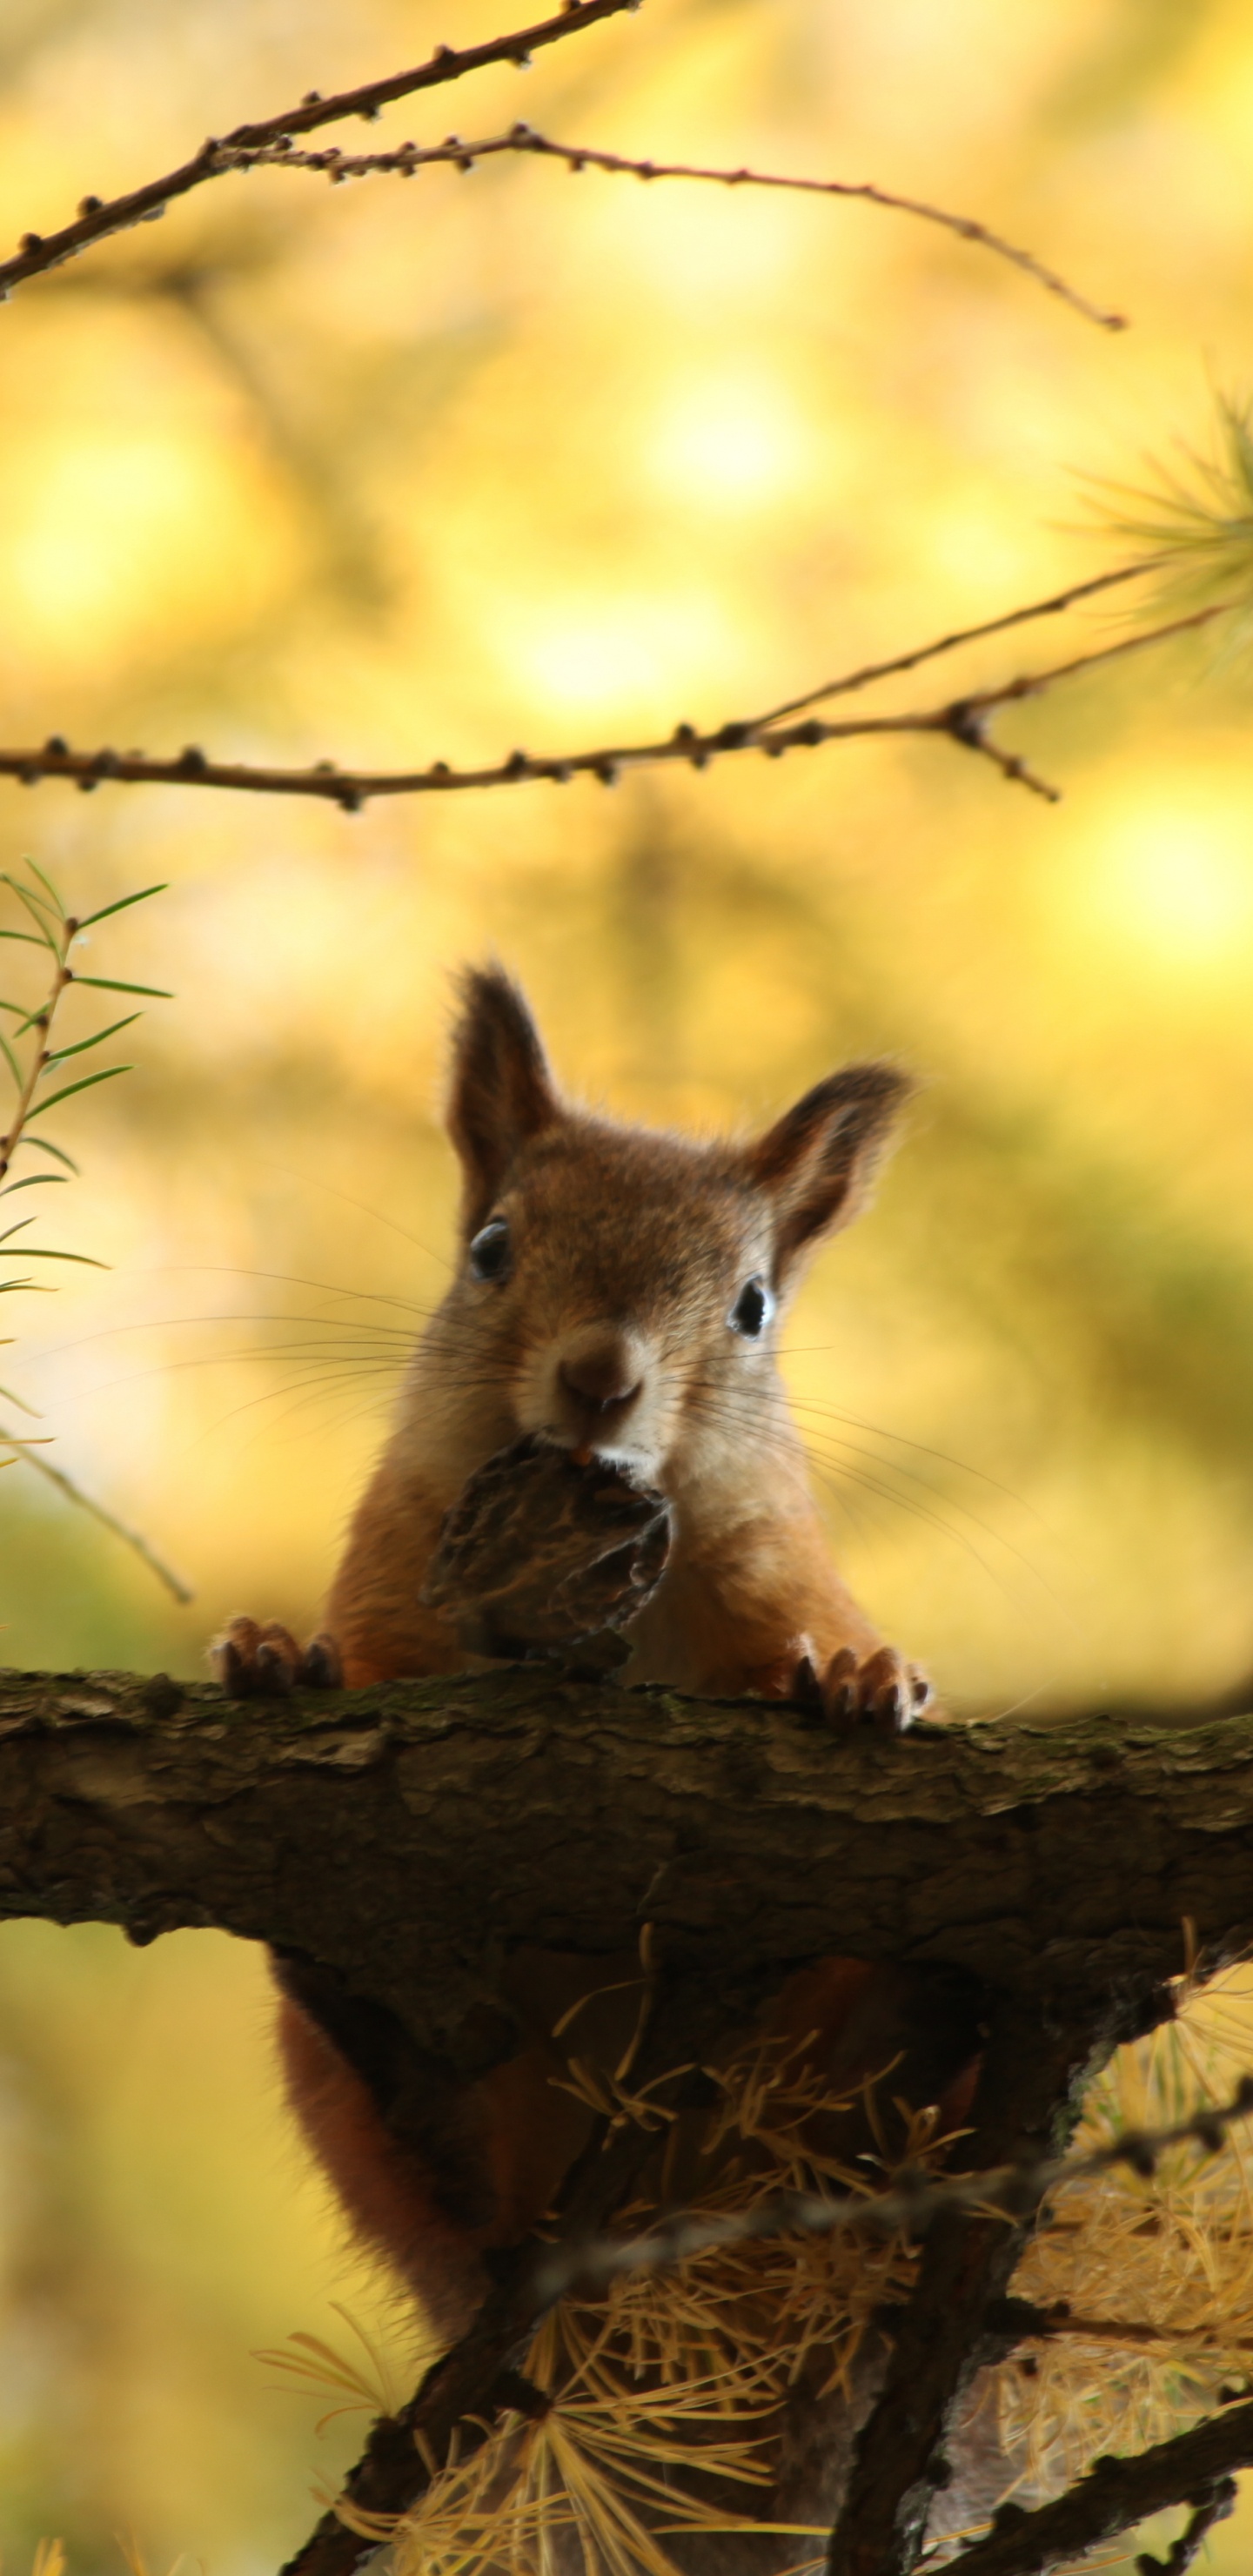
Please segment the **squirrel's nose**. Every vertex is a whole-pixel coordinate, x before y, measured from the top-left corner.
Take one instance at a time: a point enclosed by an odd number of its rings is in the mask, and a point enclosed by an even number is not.
[[[563,1390],[582,1408],[597,1413],[623,1407],[639,1393],[642,1382],[635,1358],[620,1345],[607,1345],[579,1353],[572,1359],[562,1359],[558,1369],[558,1379]]]

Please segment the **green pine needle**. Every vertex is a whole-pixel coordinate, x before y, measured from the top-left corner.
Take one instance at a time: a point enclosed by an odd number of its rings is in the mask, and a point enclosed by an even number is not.
[[[1212,452],[1205,454],[1179,442],[1177,463],[1152,463],[1152,481],[1142,487],[1102,481],[1095,484],[1104,525],[1129,543],[1158,577],[1153,589],[1154,615],[1164,604],[1198,606],[1230,602],[1240,642],[1253,638],[1253,397],[1217,396]]]
[[[84,1039],[53,1051],[47,1057],[48,1066],[57,1065],[110,1039],[132,1024],[142,1015],[133,1013]]]
[[[171,991],[162,988],[155,988],[110,978],[96,977],[80,974],[75,970],[72,975],[74,985],[153,998],[175,998]]]
[[[21,1249],[21,1257],[63,1261],[105,1269],[112,1265],[92,1257],[63,1250],[24,1245]]]
[[[96,1072],[64,1087],[44,1100],[38,1101],[29,1113],[30,1118],[43,1115],[73,1094],[133,1069],[129,1064]]]
[[[122,898],[81,919],[78,926],[81,931],[119,911],[167,889],[166,884],[156,884]]]
[[[63,901],[57,889],[40,865],[30,853],[25,853],[24,864],[38,880],[50,899],[58,918],[64,923],[66,916]]]

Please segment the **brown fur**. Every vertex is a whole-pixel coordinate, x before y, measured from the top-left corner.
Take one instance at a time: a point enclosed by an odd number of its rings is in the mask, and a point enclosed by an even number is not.
[[[816,1086],[755,1144],[707,1143],[615,1125],[561,1101],[522,996],[500,972],[469,973],[454,1041],[449,1127],[463,1170],[463,1256],[452,1286],[415,1352],[390,1438],[355,1513],[325,1616],[349,1686],[460,1669],[468,1661],[452,1627],[420,1602],[422,1580],[444,1513],[486,1458],[527,1432],[612,1454],[669,1496],[675,1529],[671,1557],[657,1595],[634,1624],[627,1678],[713,1694],[810,1692],[836,1720],[907,1724],[926,1687],[880,1639],[833,1567],[776,1364],[773,1329],[754,1339],[727,1327],[744,1282],[761,1277],[782,1307],[816,1244],[855,1213],[908,1082],[889,1066],[853,1066]],[[541,2041],[470,2091],[459,2139],[485,2184],[493,2213],[482,2227],[450,2214],[450,2181],[387,2128],[366,2081],[290,1996],[283,2006],[282,2041],[293,2104],[362,2236],[388,2255],[449,2330],[479,2295],[481,2251],[535,2223],[571,2149]],[[475,1279],[465,1254],[479,1227],[498,1216],[510,1226],[511,1271],[500,1281]],[[238,1621],[222,1645],[220,1670],[243,1688],[262,1636],[273,1668],[276,1632]],[[821,2019],[832,2049],[868,1974],[828,1965]]]

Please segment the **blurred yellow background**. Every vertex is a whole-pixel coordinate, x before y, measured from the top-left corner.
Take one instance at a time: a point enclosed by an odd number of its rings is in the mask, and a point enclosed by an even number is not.
[[[922,1104],[870,1218],[822,1262],[792,1325],[790,1372],[853,1586],[961,1706],[1222,1686],[1251,1660],[1253,786],[1245,670],[1195,642],[1132,658],[1000,722],[1067,795],[1051,809],[947,744],[890,740],[684,771],[338,810],[177,790],[0,786],[0,865],[30,849],[79,910],[160,876],[171,891],[99,932],[93,969],[177,989],[128,1036],[137,1071],[67,1111],[57,1131],[86,1164],[51,1237],[112,1264],[23,1307],[4,1376],[44,1411],[58,1462],[148,1535],[197,1588],[179,1612],[121,1547],[15,1467],[0,1482],[0,1652],[9,1663],[199,1668],[206,1636],[237,1606],[310,1623],[408,1338],[445,1276],[453,1191],[437,1108],[450,967],[496,951],[522,975],[570,1085],[626,1114],[712,1126],[763,1118],[842,1057],[886,1050],[923,1076]],[[277,171],[226,180],[16,297],[0,314],[0,667],[3,738],[383,766],[563,749],[750,713],[848,666],[1048,592],[1110,560],[1081,477],[1143,480],[1146,455],[1209,442],[1213,388],[1247,383],[1253,19],[1227,0],[656,0],[545,55],[336,133],[347,150],[532,124],[623,151],[870,179],[982,217],[1134,320],[1111,338],[978,249],[865,206],[609,178],[523,160],[341,188]],[[246,2357],[296,2327],[344,2338],[328,2301],[377,2312],[279,2118],[258,1960],[222,1938],[184,1935],[136,1955],[112,1931],[29,1925],[0,1939],[0,2541],[17,2570],[40,2531],[64,2531],[76,2570],[108,2566],[122,2525],[162,2564],[184,2547],[223,2576],[270,2568],[310,2521],[309,2482],[358,2443]],[[488,0],[8,0],[0,26],[0,239],[64,222],[80,194],[134,185],[234,123],[500,30]],[[901,685],[892,704],[922,704],[1125,631],[1099,606]]]

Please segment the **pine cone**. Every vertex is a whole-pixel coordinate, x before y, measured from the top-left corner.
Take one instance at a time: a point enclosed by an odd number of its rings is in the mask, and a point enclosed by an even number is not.
[[[493,1456],[471,1477],[444,1518],[422,1589],[422,1601],[453,1618],[463,1642],[480,1652],[503,1654],[530,1644],[559,1646],[621,1627],[640,1613],[659,1583],[670,1545],[670,1508],[663,1494],[633,1482],[622,1468],[595,1457],[580,1465],[569,1451],[528,1435]]]

